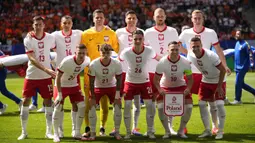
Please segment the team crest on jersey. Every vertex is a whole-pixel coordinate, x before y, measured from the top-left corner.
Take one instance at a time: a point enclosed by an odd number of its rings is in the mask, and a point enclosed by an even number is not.
[[[171,71],[177,71],[177,65],[171,65]]]
[[[39,49],[43,49],[44,47],[44,42],[38,42],[38,45]]]
[[[159,41],[163,41],[164,39],[164,34],[158,34],[158,39]]]
[[[109,73],[109,69],[108,68],[104,68],[102,71],[103,74],[108,74]]]
[[[142,57],[140,56],[138,57],[136,57],[136,63],[141,63],[142,61]]]
[[[203,65],[202,61],[198,60],[197,59],[197,63],[199,66],[203,66]]]
[[[109,40],[109,36],[104,36],[104,42],[108,42]]]
[[[176,99],[177,100],[175,96],[173,96],[172,99],[172,103],[176,103]]]
[[[128,41],[131,42],[132,42],[133,38],[132,35],[128,35]]]
[[[65,43],[71,43],[71,37],[65,37]]]
[[[79,72],[81,68],[82,67],[75,67],[74,73],[75,72]]]
[[[200,38],[201,40],[201,35],[195,35],[196,38]]]

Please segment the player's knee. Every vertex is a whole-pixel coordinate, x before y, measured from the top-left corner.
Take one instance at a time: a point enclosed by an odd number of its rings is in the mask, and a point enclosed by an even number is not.
[[[24,98],[23,102],[23,106],[29,106],[30,102],[31,102],[31,98]]]
[[[157,103],[157,108],[159,109],[163,109],[164,107],[164,106],[163,102],[159,102],[161,103]]]
[[[44,101],[43,102],[46,107],[51,107],[52,103],[52,100],[50,99],[44,99]]]
[[[224,105],[224,103],[225,105],[224,100],[216,100],[216,104],[217,106],[220,105]]]
[[[82,100],[82,102],[78,102],[77,105],[78,109],[83,108],[85,108],[85,104]]]
[[[96,110],[95,106],[92,106],[90,110],[89,111],[89,118],[94,118],[98,115],[96,115]]]
[[[116,116],[121,116],[121,108],[117,105],[115,105],[114,108],[114,112]]]
[[[206,101],[200,100],[198,103],[199,107],[203,107],[206,106]]]
[[[62,111],[63,106],[64,105],[60,104],[54,107],[54,109],[55,111],[60,112]]]

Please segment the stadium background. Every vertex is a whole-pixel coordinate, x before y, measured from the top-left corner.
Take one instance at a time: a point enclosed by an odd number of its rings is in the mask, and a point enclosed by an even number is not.
[[[103,10],[106,18],[105,23],[114,30],[125,26],[125,12],[130,9],[135,10],[138,17],[138,28],[146,29],[154,25],[153,16],[153,11],[158,7],[165,9],[167,17],[166,21],[167,25],[174,27],[180,33],[183,26],[188,26],[193,27],[190,19],[192,10],[195,9],[201,9],[205,14],[205,26],[214,29],[217,33],[220,40],[220,44],[223,49],[234,48],[236,40],[233,38],[236,28],[242,27],[245,31],[245,37],[251,45],[255,46],[255,32],[254,34],[255,21],[252,17],[255,12],[255,0],[62,0],[0,0],[0,19],[1,23],[0,30],[0,50],[7,54],[12,55],[20,54],[24,53],[24,46],[22,42],[28,31],[32,31],[31,20],[34,15],[42,15],[46,18],[45,22],[46,26],[45,31],[50,33],[60,29],[60,20],[62,15],[71,15],[73,18],[73,29],[85,30],[93,25],[92,18],[92,13],[95,9],[99,8]],[[228,58],[227,61],[229,66],[233,71],[233,58]]]

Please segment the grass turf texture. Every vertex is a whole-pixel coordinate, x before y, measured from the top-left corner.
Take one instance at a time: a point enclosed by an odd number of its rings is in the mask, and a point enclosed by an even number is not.
[[[164,133],[164,131],[157,114],[156,113],[155,121],[156,135],[157,139],[153,140],[150,140],[145,137],[132,137],[132,142],[172,142],[170,143],[179,142],[227,142],[231,143],[236,142],[255,142],[255,122],[254,124],[255,115],[254,108],[255,110],[254,97],[249,93],[243,90],[242,100],[244,104],[235,106],[231,105],[225,106],[226,110],[226,118],[224,134],[224,139],[215,141],[214,137],[216,136],[201,139],[197,136],[204,131],[204,128],[200,117],[199,110],[197,103],[197,96],[193,94],[194,105],[192,115],[190,120],[187,126],[188,130],[188,139],[181,139],[175,136],[172,136],[171,139],[163,140],[161,139]],[[42,113],[30,112],[29,116],[27,129],[28,133],[28,139],[21,141],[17,141],[17,137],[21,134],[21,128],[18,107],[14,102],[8,99],[0,94],[0,99],[4,104],[8,104],[8,108],[4,114],[0,116],[0,143],[12,143],[16,142],[33,143],[45,143],[53,141],[44,138],[45,134],[45,115]],[[71,106],[68,99],[66,99],[65,106],[64,126],[64,130],[65,138],[62,139],[61,142],[81,142],[71,139],[71,123],[70,112]],[[21,98],[23,83],[23,79],[14,74],[9,74],[6,82],[8,89]],[[233,101],[234,95],[234,91],[235,73],[231,73],[233,74],[227,78],[227,95],[230,101]],[[142,134],[146,131],[146,124],[145,109],[142,109],[139,120],[139,127]],[[111,131],[113,127],[113,116],[112,110],[110,110],[106,127],[106,134],[108,135]],[[111,137],[107,136],[108,137],[97,137],[95,142],[99,143],[106,142],[131,142],[129,141],[117,141]],[[245,78],[245,82],[255,87],[255,73],[248,73]],[[174,129],[177,131],[179,127],[180,117],[176,117],[174,120]],[[123,136],[125,133],[124,120],[122,120],[121,128],[120,131]],[[97,132],[99,132],[99,111],[97,111],[98,119],[97,128]],[[42,104],[42,100],[39,96],[39,108]],[[84,122],[81,130],[83,131],[84,127]],[[83,82],[83,76],[81,80]]]

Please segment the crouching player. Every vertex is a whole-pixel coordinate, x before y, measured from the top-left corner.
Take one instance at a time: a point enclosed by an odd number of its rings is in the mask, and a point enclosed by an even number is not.
[[[84,118],[85,108],[84,96],[83,95],[79,85],[78,85],[77,81],[77,77],[90,62],[90,58],[84,55],[87,55],[87,50],[85,46],[86,45],[81,44],[76,47],[76,51],[75,55],[71,55],[64,58],[57,69],[56,81],[56,85],[54,89],[54,99],[55,99],[54,103],[55,105],[53,115],[54,137],[53,141],[56,142],[60,142],[59,133],[58,128],[60,124],[61,110],[63,110],[64,99],[68,96],[69,96],[71,102],[74,106],[75,104],[77,105],[73,107],[74,112],[78,112],[75,118],[74,119],[76,120],[75,125],[75,129],[74,138],[80,139],[81,137],[80,129]]]
[[[111,104],[113,103],[114,117],[113,116],[114,121],[115,131],[115,137],[117,140],[121,139],[119,132],[120,125],[122,116],[121,109],[121,100],[120,93],[122,74],[122,70],[120,62],[118,60],[111,58],[111,54],[113,50],[113,48],[108,44],[103,44],[100,48],[100,57],[92,61],[89,67],[89,71],[90,91],[90,102],[89,119],[91,131],[91,134],[89,138],[83,138],[86,140],[95,140],[96,134],[96,125],[97,121],[96,108],[96,104],[99,104],[100,99],[105,95],[107,95],[109,99]]]
[[[205,131],[198,137],[204,137],[211,136],[212,134],[210,129],[210,125],[208,109],[207,110],[206,102],[210,102],[213,103],[214,101],[217,107],[217,111],[219,124],[219,130],[217,134],[215,139],[222,139],[223,137],[223,131],[226,113],[225,114],[224,102],[226,90],[226,86],[225,77],[226,70],[223,65],[218,55],[211,51],[202,48],[202,44],[200,38],[195,37],[191,39],[190,48],[193,52],[192,53],[188,55],[188,59],[195,65],[202,74],[202,81],[199,88],[199,104],[200,112],[203,123],[205,127]]]
[[[158,115],[163,126],[165,130],[165,134],[163,137],[163,139],[169,138],[171,134],[170,131],[168,124],[168,120],[163,110],[164,104],[163,99],[163,95],[164,97],[166,93],[171,92],[183,92],[183,93],[185,97],[184,114],[181,119],[180,127],[178,132],[178,136],[182,138],[187,138],[187,137],[184,133],[184,129],[190,118],[192,111],[192,99],[190,91],[192,87],[193,82],[192,75],[191,67],[190,63],[186,58],[179,55],[179,47],[178,42],[174,41],[169,43],[168,48],[168,52],[169,54],[161,59],[157,65],[155,74],[154,79],[154,84],[157,89],[159,93],[157,99]],[[186,76],[188,81],[186,86],[186,83],[184,79],[184,73]]]

